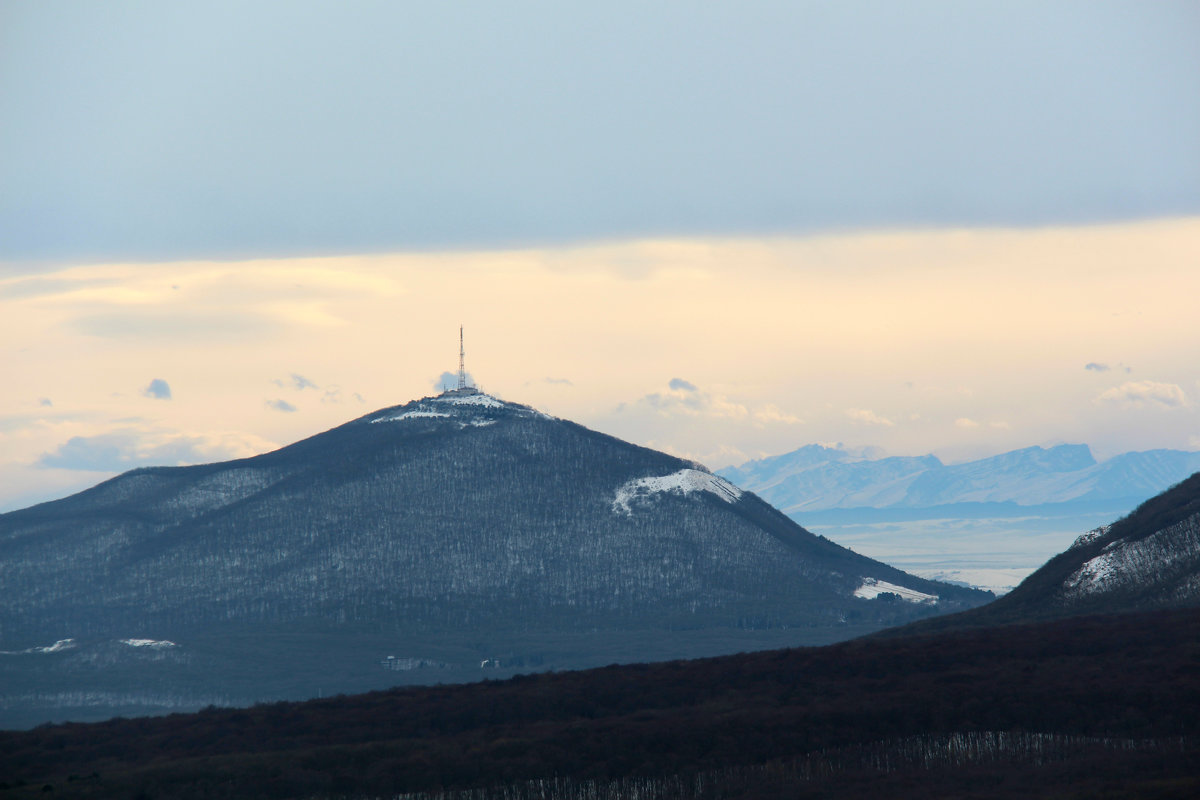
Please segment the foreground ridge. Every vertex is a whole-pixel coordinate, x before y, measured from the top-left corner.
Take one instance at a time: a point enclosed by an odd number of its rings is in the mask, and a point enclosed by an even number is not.
[[[57,796],[124,797],[145,789],[166,797],[196,797],[215,792],[227,797],[619,797],[632,787],[650,797],[772,796],[812,792],[824,797],[968,797],[988,785],[988,797],[1120,795],[1190,797],[1200,786],[1200,723],[1192,711],[1200,701],[1200,678],[1194,668],[1200,636],[1200,611],[1190,609],[1082,618],[706,659],[539,675],[454,687],[413,688],[300,703],[282,703],[145,720],[123,720],[0,734],[0,773],[35,790],[50,783]]]

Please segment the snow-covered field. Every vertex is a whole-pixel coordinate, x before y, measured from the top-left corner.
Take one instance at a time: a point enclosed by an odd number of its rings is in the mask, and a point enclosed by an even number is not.
[[[918,603],[932,603],[938,600],[937,596],[917,591],[898,585],[872,578],[865,578],[853,594],[857,597],[868,599],[874,599],[882,593],[889,593],[894,594],[904,601]]]

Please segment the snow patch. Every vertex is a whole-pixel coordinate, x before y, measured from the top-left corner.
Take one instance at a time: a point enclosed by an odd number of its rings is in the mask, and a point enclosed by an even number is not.
[[[1111,526],[1106,525],[1086,532],[1077,537],[1067,550],[1084,546],[1107,534]]]
[[[1118,540],[1106,546],[1101,553],[1088,560],[1065,581],[1065,594],[1077,596],[1098,593],[1117,588],[1118,583],[1129,583],[1132,576],[1123,575],[1124,568],[1139,558],[1137,543],[1132,544]]]
[[[443,403],[448,403],[456,405],[474,405],[489,408],[505,408],[505,403],[489,395],[480,393],[474,394],[439,396],[432,399],[436,402]]]
[[[158,640],[134,638],[135,639],[126,639],[118,640],[123,644],[134,647],[144,647],[154,649],[166,649],[179,646],[175,643],[168,640]]]
[[[873,578],[864,577],[861,584],[853,593],[855,597],[867,599],[875,599],[880,593],[891,593],[897,595],[904,601],[916,603],[936,603],[939,597]]]
[[[612,503],[612,511],[619,513],[631,514],[631,502],[641,499],[645,499],[654,494],[668,492],[677,492],[685,495],[699,491],[707,492],[729,503],[737,501],[742,496],[742,491],[726,480],[710,473],[694,469],[684,469],[668,475],[656,477],[647,477],[631,480],[619,487]]]
[[[1069,600],[1076,600],[1086,596],[1137,586],[1151,586],[1183,565],[1193,564],[1200,560],[1200,513],[1134,542],[1120,539],[1109,543],[1101,552],[1081,565],[1063,584],[1062,595]]]
[[[53,653],[71,649],[77,646],[74,638],[68,638],[56,641],[53,645],[33,647],[18,651],[0,651],[0,654],[7,655],[11,655],[37,653]]]
[[[372,423],[391,422],[414,418],[448,418],[452,415],[448,413],[431,411],[413,410],[389,417],[383,417],[371,420]]]

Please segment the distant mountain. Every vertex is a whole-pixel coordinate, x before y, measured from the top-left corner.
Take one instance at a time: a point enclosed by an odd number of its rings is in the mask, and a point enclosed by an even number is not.
[[[409,683],[467,680],[522,671],[681,657],[832,640],[989,601],[989,594],[916,578],[811,534],[759,499],[690,462],[634,445],[484,394],[457,391],[379,411],[277,451],[247,459],[203,466],[138,469],[68,498],[0,516],[0,724],[291,697]]]
[[[998,505],[1009,505],[1016,514],[1022,508],[1064,504],[1129,508],[1200,470],[1200,452],[1165,450],[1125,453],[1098,464],[1087,446],[1065,444],[1050,448],[1032,447],[966,463],[946,465],[934,456],[873,458],[855,456],[843,450],[813,445],[785,454],[719,470],[718,474],[739,486],[754,492],[791,516],[821,511],[875,509],[899,512],[955,506],[964,514],[973,506],[990,506],[987,513],[999,513]]]

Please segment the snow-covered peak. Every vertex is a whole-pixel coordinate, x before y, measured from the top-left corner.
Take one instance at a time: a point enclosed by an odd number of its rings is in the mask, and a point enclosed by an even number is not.
[[[405,405],[380,411],[365,420],[371,423],[385,423],[437,419],[453,420],[461,427],[482,427],[492,424],[501,416],[508,414],[520,417],[537,417],[548,419],[552,417],[529,407],[504,401],[482,392],[451,390],[435,396],[413,401]]]
[[[503,408],[509,405],[494,397],[483,393],[462,393],[447,392],[431,399],[432,402],[443,404],[450,404],[458,406],[480,406],[488,408]]]
[[[698,491],[707,492],[729,503],[737,501],[743,492],[727,480],[707,472],[696,469],[684,469],[664,476],[639,478],[627,482],[618,488],[612,504],[613,512],[631,514],[631,504],[636,500],[648,498],[656,493],[675,492],[686,495]]]

